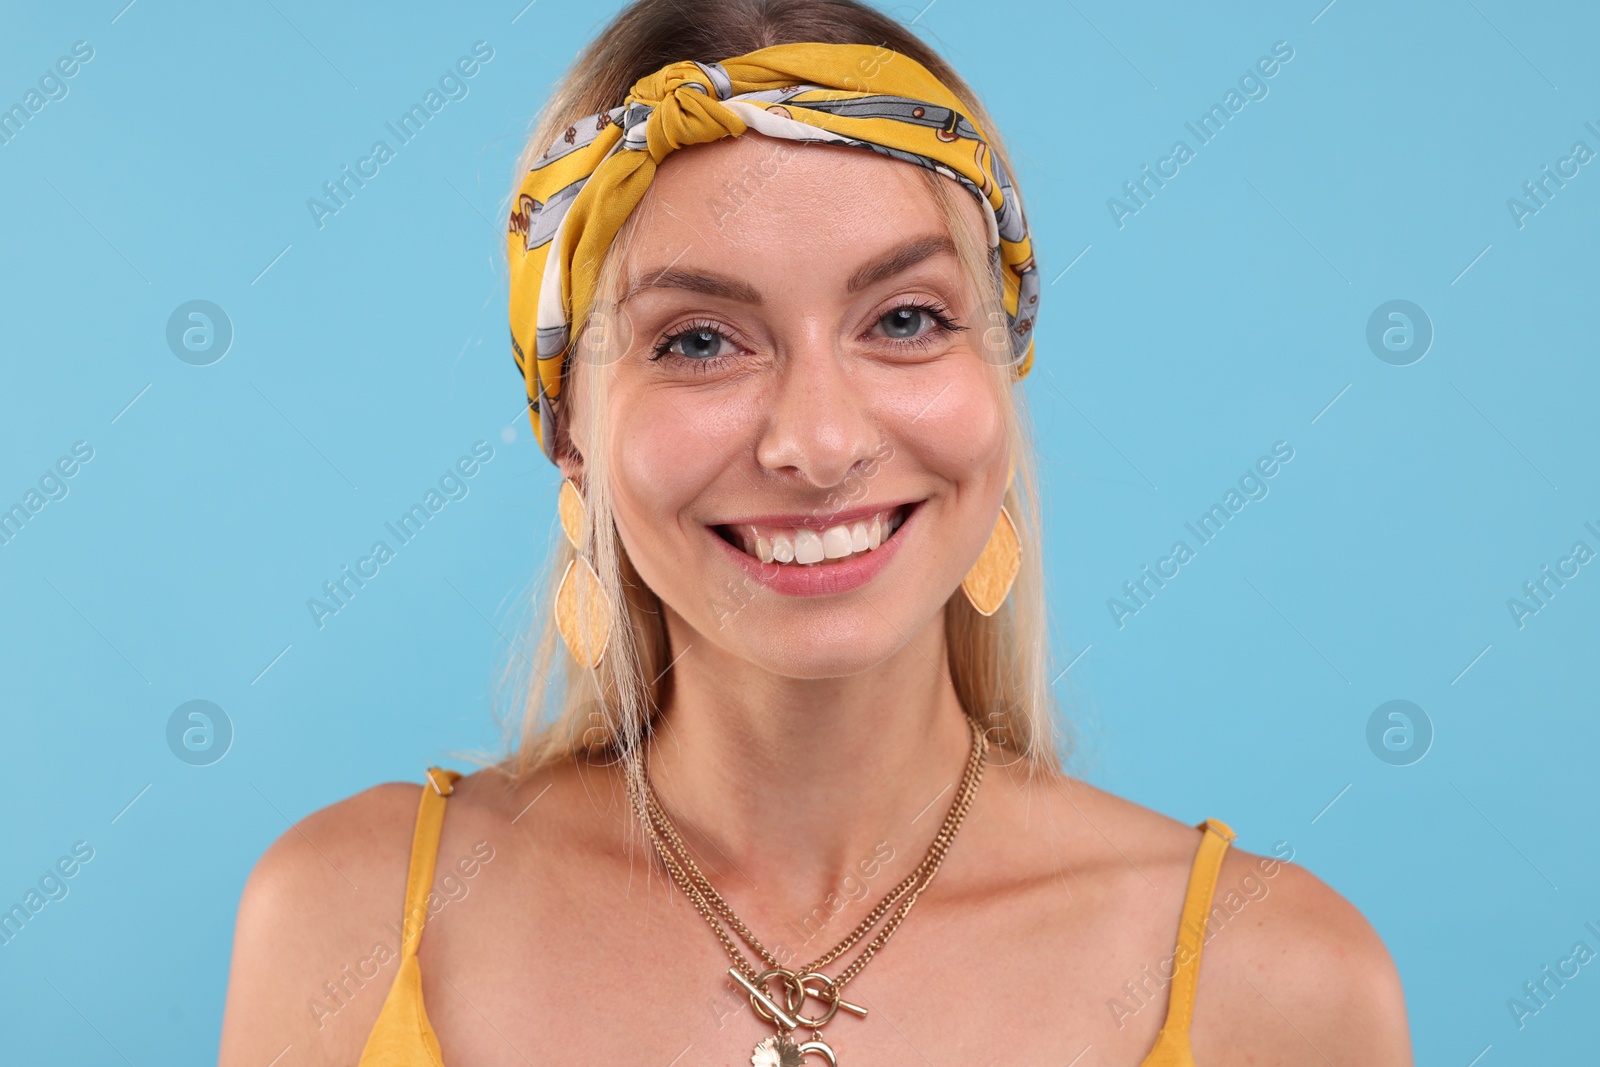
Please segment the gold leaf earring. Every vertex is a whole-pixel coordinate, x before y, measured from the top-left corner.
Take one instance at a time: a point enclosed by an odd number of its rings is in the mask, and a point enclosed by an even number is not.
[[[554,614],[557,630],[572,656],[585,670],[599,666],[608,646],[611,627],[611,610],[598,575],[585,554],[589,525],[586,507],[581,492],[571,478],[563,479],[558,498],[558,513],[563,531],[578,556],[567,564],[555,597]]]
[[[995,526],[980,556],[961,583],[961,590],[974,609],[984,616],[992,616],[1005,601],[1020,570],[1021,558],[1020,539],[1006,507],[1002,504]],[[1013,461],[1008,474],[1007,489],[1014,481],[1015,465]]]
[[[1007,509],[1002,505],[994,528],[980,556],[961,582],[961,590],[974,609],[984,616],[992,616],[1005,601],[1020,570],[1021,558],[1020,539]]]

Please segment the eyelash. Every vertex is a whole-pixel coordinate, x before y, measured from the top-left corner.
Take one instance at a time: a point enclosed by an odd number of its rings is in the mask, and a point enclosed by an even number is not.
[[[949,308],[941,302],[909,300],[890,308],[874,322],[874,327],[891,313],[908,309],[920,311],[928,315],[934,322],[934,328],[911,338],[889,340],[890,344],[907,349],[919,349],[935,342],[940,337],[969,329],[959,324],[951,317]],[[695,319],[662,339],[654,347],[650,360],[654,363],[670,357],[679,364],[690,364],[703,373],[734,357],[720,356],[704,358],[687,357],[670,351],[671,347],[684,337],[700,332],[714,333],[726,341],[733,341],[716,322]]]
[[[724,340],[731,341],[717,323],[704,320],[692,320],[681,328],[664,337],[654,346],[653,353],[650,358],[652,362],[662,361],[671,356],[670,362],[693,365],[701,373],[731,357],[723,356],[697,359],[668,351],[671,347],[681,339],[699,332],[708,332],[716,334]]]

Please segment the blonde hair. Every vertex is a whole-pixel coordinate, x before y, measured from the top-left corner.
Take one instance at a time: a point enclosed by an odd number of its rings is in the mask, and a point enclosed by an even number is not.
[[[567,386],[573,387],[572,365],[584,364],[586,372],[576,377],[589,418],[588,439],[577,443],[564,433],[556,449],[583,454],[585,502],[589,513],[588,550],[612,614],[610,639],[602,664],[590,672],[567,655],[550,611],[558,583],[577,552],[559,535],[550,556],[530,657],[514,651],[505,677],[516,693],[516,711],[506,719],[508,750],[499,768],[518,781],[548,765],[575,760],[632,762],[671,693],[671,655],[660,602],[637,573],[618,538],[611,511],[605,396],[607,374],[591,372],[620,358],[627,341],[612,327],[636,230],[651,202],[649,197],[621,228],[600,269],[594,310],[576,329]],[[944,606],[949,676],[963,708],[986,728],[994,759],[1024,761],[1028,773],[1059,769],[1066,753],[1047,676],[1048,644],[1043,587],[1042,536],[1032,431],[1022,392],[1014,388],[998,261],[960,214],[959,198],[972,195],[932,170],[920,169],[952,241],[985,325],[983,348],[1002,411],[1015,472],[1004,498],[1022,543],[1021,570],[1006,603],[991,617],[977,613],[957,588]],[[1014,173],[989,115],[963,80],[936,54],[897,22],[855,0],[638,0],[619,14],[581,54],[555,88],[521,157],[512,195],[527,167],[568,125],[617,104],[637,79],[678,59],[713,61],[771,45],[807,41],[878,44],[917,60],[964,101],[1006,174]]]

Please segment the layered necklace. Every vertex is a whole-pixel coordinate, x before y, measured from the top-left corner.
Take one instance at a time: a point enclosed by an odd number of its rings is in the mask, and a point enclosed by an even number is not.
[[[884,946],[939,869],[973,801],[986,761],[988,742],[980,725],[968,716],[973,741],[967,764],[952,804],[925,858],[836,946],[800,970],[787,969],[751,932],[701,872],[651,786],[642,753],[635,771],[626,775],[629,795],[668,873],[716,934],[732,962],[728,975],[748,993],[752,1011],[778,1031],[754,1047],[751,1067],[802,1067],[806,1056],[817,1055],[833,1067],[837,1065],[836,1053],[822,1038],[822,1029],[841,1009],[865,1019],[868,1009],[843,999],[842,990]],[[863,938],[892,909],[893,913],[880,931],[835,979],[821,972]],[[758,972],[724,929],[724,924],[755,952],[765,967]],[[811,1017],[801,1011],[812,998],[824,1006]],[[797,1042],[792,1035],[802,1029],[811,1031],[811,1040]],[[775,978],[782,983],[776,997],[770,984]]]

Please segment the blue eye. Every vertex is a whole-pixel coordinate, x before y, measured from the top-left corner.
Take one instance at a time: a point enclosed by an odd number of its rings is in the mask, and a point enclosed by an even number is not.
[[[722,336],[713,330],[700,329],[680,334],[674,339],[674,343],[681,345],[681,353],[687,357],[697,359],[711,358],[719,354],[720,345],[723,340]]]
[[[724,350],[724,344],[730,350],[734,347],[725,334],[711,323],[691,323],[684,328],[666,336],[653,349],[652,360],[660,360],[668,356],[702,365],[716,362],[731,352]]]
[[[923,309],[908,305],[894,310],[882,317],[879,321],[884,324],[889,335],[898,339],[907,339],[919,333],[924,317],[931,318]]]
[[[897,307],[879,318],[878,324],[884,326],[886,335],[900,345],[916,347],[934,343],[941,336],[965,330],[964,326],[958,325],[949,315],[948,308],[940,304],[915,302],[910,302]],[[926,330],[921,329],[925,319],[934,325]]]

